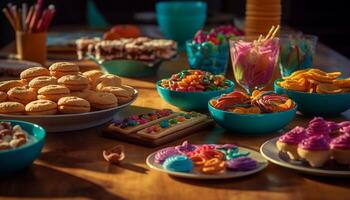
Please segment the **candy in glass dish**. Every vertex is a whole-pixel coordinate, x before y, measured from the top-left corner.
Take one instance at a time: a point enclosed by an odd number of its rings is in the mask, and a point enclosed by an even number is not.
[[[214,74],[225,74],[227,69],[227,65],[229,54],[229,46],[228,39],[233,38],[241,34],[237,29],[230,25],[224,25],[212,29],[209,31],[199,30],[194,37],[194,39],[186,42],[186,50],[189,64],[191,69],[199,69],[210,72]]]
[[[273,28],[268,35],[263,39],[261,35],[258,40],[258,38],[253,36],[247,37],[238,37],[233,40],[230,40],[230,48],[232,64],[233,68],[234,76],[236,80],[247,92],[247,93],[251,94],[253,90],[260,89],[264,88],[270,81],[272,79],[273,73],[277,65],[278,58],[279,52],[279,39],[274,37],[274,36],[280,28],[278,26],[275,30],[273,26]]]
[[[313,59],[315,52],[317,41],[317,36],[311,35],[300,35],[302,34],[294,35],[290,34],[288,35],[283,35],[279,36],[280,40],[280,51],[279,66],[282,77],[285,77],[290,75],[295,71],[303,69],[311,68],[312,66]]]

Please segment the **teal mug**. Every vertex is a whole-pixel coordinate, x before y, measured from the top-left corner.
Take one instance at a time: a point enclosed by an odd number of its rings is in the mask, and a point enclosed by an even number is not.
[[[166,38],[171,39],[177,41],[180,48],[184,46],[186,41],[194,37],[195,33],[204,26],[206,18],[207,6],[206,2],[196,1],[171,1],[169,2],[158,2],[156,5],[156,14],[158,23],[161,31]]]

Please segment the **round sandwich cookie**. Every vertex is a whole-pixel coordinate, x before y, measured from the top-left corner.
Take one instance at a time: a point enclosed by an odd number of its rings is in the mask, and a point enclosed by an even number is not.
[[[108,86],[107,86],[99,89],[98,91],[102,92],[106,92],[111,93],[117,97],[119,105],[120,104],[125,103],[130,101],[132,99],[133,91],[130,90],[122,87]]]
[[[17,102],[13,102],[7,101],[8,102],[4,102],[0,103],[0,114],[5,114],[16,115],[23,114],[25,110],[25,106],[22,104]]]
[[[118,99],[113,94],[104,92],[93,92],[88,96],[88,100],[93,108],[98,109],[105,109],[114,107],[118,105]]]
[[[28,115],[52,115],[57,113],[57,105],[55,102],[48,100],[37,100],[31,102],[25,106],[25,110]]]
[[[98,70],[89,70],[91,71],[87,71],[83,73],[83,76],[87,78],[87,80],[88,78],[90,82],[93,82],[98,78],[103,75],[105,74],[102,71]]]
[[[11,101],[17,102],[21,103],[25,105],[32,101],[36,100],[37,98],[37,94],[27,86],[23,87],[15,87],[10,89],[7,93],[8,99]]]
[[[58,62],[53,64],[49,67],[50,73],[51,75],[57,78],[59,78],[66,75],[78,75],[80,70],[79,71],[79,66],[73,63],[69,62]]]
[[[39,89],[38,92],[37,98],[39,99],[43,99],[50,100],[56,102],[61,98],[70,95],[70,90],[66,87],[62,85],[48,85]]]
[[[7,93],[0,91],[0,102],[3,102],[7,100]]]
[[[43,67],[33,67],[28,69],[27,69],[21,72],[20,77],[23,81],[23,82],[28,83],[33,79],[40,76],[50,76],[50,72],[47,68]]]
[[[65,86],[71,90],[74,91],[88,89],[89,85],[89,83],[88,79],[80,75],[65,75],[67,76],[62,76],[62,77],[58,79],[58,83]]]
[[[29,86],[35,91],[37,91],[41,88],[48,85],[52,85],[57,84],[57,79],[55,77],[47,76],[39,76],[41,77],[37,77],[33,79],[29,82]]]
[[[121,86],[121,83],[122,81],[120,77],[115,75],[110,74],[107,74],[103,75],[98,78],[93,82],[92,86],[94,89],[98,89],[107,86],[117,86],[115,87]]]
[[[68,96],[66,97],[62,97],[58,102],[58,108],[59,112],[68,114],[79,113],[89,112],[90,110],[90,103],[86,100],[78,97],[72,96]]]
[[[94,91],[87,89],[80,91],[72,91],[70,94],[70,96],[74,96],[84,99],[88,99],[88,97],[93,91],[94,93]]]
[[[20,80],[10,80],[6,81],[1,81],[0,84],[0,91],[5,92],[6,92],[11,89],[11,88],[20,86],[24,86],[24,83]]]

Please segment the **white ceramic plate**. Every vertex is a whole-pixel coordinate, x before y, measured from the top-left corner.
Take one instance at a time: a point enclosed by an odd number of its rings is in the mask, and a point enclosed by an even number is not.
[[[281,154],[280,153],[276,146],[276,142],[278,139],[278,137],[272,139],[267,141],[261,146],[260,151],[263,157],[273,163],[283,167],[299,171],[305,173],[317,175],[328,176],[350,176],[350,169],[348,170],[344,169],[340,170],[329,169],[315,168],[312,167],[297,161],[290,161]]]
[[[0,119],[15,120],[19,120],[26,121],[38,124],[44,128],[48,132],[61,132],[79,130],[94,127],[105,123],[113,119],[113,117],[119,110],[128,106],[133,103],[136,99],[138,95],[138,91],[134,89],[134,94],[133,99],[129,102],[125,104],[111,108],[103,110],[89,112],[85,113],[75,114],[70,114],[48,115],[10,115],[0,114]]]
[[[149,155],[146,160],[147,165],[152,169],[172,175],[178,177],[194,179],[225,179],[242,177],[256,173],[264,169],[268,164],[267,160],[262,157],[259,152],[257,152],[253,150],[241,147],[238,148],[241,150],[250,152],[250,157],[254,159],[258,162],[258,166],[256,169],[249,171],[236,172],[227,170],[223,173],[219,174],[212,174],[212,175],[200,173],[201,172],[193,172],[189,173],[179,172],[170,171],[165,169],[159,164],[155,162],[155,154],[158,152],[155,152]]]

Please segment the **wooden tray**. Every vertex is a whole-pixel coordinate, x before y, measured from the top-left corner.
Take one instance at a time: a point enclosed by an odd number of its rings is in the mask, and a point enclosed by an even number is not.
[[[125,134],[117,133],[113,131],[111,131],[107,128],[104,129],[102,134],[104,137],[116,139],[144,146],[151,147],[155,147],[168,143],[186,136],[192,134],[196,131],[204,128],[210,126],[214,125],[214,123],[213,119],[209,118],[208,119],[204,121],[187,128],[166,136],[156,139],[155,140],[142,137],[134,133],[132,134]]]

